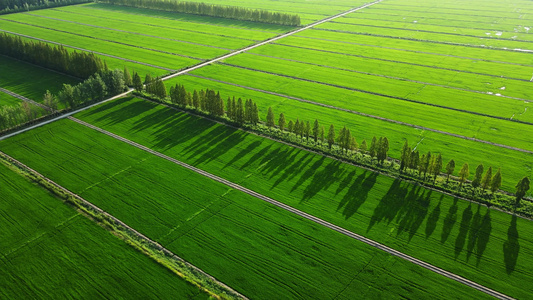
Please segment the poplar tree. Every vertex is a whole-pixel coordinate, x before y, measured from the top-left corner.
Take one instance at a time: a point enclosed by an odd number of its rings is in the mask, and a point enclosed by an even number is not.
[[[408,144],[408,140],[405,140],[404,144],[401,151],[401,155],[400,172],[401,172],[406,168],[409,166],[409,162],[411,149],[410,148]]]
[[[377,140],[375,136],[372,139],[370,146],[369,153],[369,155],[373,158],[377,156]]]
[[[142,91],[143,87],[143,84],[141,78],[138,73],[135,72],[133,78],[133,86],[135,90],[139,92]]]
[[[481,187],[484,191],[485,190],[490,187],[491,182],[492,178],[492,167],[490,166],[487,170],[481,182]]]
[[[452,158],[447,164],[446,167],[446,171],[447,177],[446,184],[448,184],[449,180],[449,179],[455,168],[455,162]]]
[[[278,125],[281,132],[283,132],[285,128],[286,124],[286,120],[284,115],[285,114],[281,113],[278,121]]]
[[[306,136],[306,141],[310,140],[309,139],[309,136],[311,131],[310,122],[308,121],[305,122],[304,130],[305,138]]]
[[[439,175],[443,165],[442,158],[441,154],[439,153],[435,158],[432,165],[432,172],[434,176],[434,184],[436,181],[436,179],[438,175]]]
[[[411,156],[409,160],[409,169],[410,167],[413,171],[413,172],[417,170],[419,166],[420,157],[419,156],[419,152],[417,151],[412,151],[411,154]]]
[[[335,129],[333,124],[331,124],[329,128],[327,140],[329,149],[331,149],[333,144],[334,144],[335,140]]]
[[[124,84],[127,86],[132,86],[133,82],[132,83],[132,78],[130,73],[126,66],[124,68]]]
[[[464,163],[459,173],[459,178],[460,182],[459,189],[461,188],[464,183],[468,178],[470,176],[469,167],[468,163]]]
[[[260,120],[259,115],[259,111],[256,103],[253,102],[252,120],[252,124],[255,125],[257,125],[258,124]]]
[[[530,181],[528,177],[524,177],[519,181],[515,187],[516,187],[516,191],[515,196],[516,194],[516,205],[518,205],[520,201],[526,194],[530,187]]]
[[[314,140],[315,144],[316,144],[318,139],[320,126],[319,127],[319,123],[317,119],[315,119],[313,126],[312,133]]]
[[[236,107],[236,114],[235,121],[240,125],[244,124],[244,110],[243,103],[241,98],[238,98],[237,104]]]
[[[275,126],[275,118],[271,107],[269,107],[268,110],[267,114],[266,123],[267,127],[270,129]]]
[[[389,144],[388,138],[384,137],[383,137],[381,138],[380,139],[378,153],[378,163],[379,161],[382,165],[384,161],[387,157],[388,156]]]
[[[294,131],[294,122],[291,120],[290,120],[287,126],[287,128],[289,132],[289,133],[293,133]]]
[[[361,144],[360,149],[363,154],[367,152],[367,144],[366,139],[364,139]]]
[[[483,165],[481,163],[476,169],[474,178],[472,181],[472,185],[474,188],[478,188],[480,185],[484,169]]]
[[[500,188],[502,181],[501,170],[499,167],[496,173],[492,178],[490,188],[491,188],[491,192],[494,193]]]
[[[319,139],[322,146],[324,142],[325,129],[324,126],[320,126],[318,135],[319,137]]]
[[[230,97],[228,97],[227,102],[227,106],[226,111],[227,117],[231,120],[235,119],[233,117],[232,102]]]

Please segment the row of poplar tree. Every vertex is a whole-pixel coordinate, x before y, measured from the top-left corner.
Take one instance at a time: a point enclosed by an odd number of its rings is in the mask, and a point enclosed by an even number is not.
[[[14,13],[16,12],[47,8],[56,7],[74,4],[90,2],[90,0],[0,0],[0,14]]]
[[[0,130],[11,128],[23,123],[28,122],[37,118],[44,112],[42,108],[32,105],[27,102],[22,102],[18,105],[10,106],[4,106],[0,107]]]
[[[57,46],[52,46],[46,43],[40,42],[22,40],[20,37],[5,33],[0,33],[0,54],[15,58],[66,74],[84,79],[106,68],[105,63],[98,57],[94,54],[89,52],[79,52],[75,51],[71,52],[61,45]]]
[[[388,156],[389,146],[388,137],[372,138],[369,147],[365,139],[359,145],[349,129],[344,126],[337,134],[334,125],[330,125],[327,132],[316,118],[313,123],[296,119],[287,121],[284,114],[280,114],[276,124],[276,118],[270,106],[267,112],[265,124],[270,131],[277,130],[283,134],[292,134],[301,140],[308,143],[312,140],[315,145],[327,146],[330,152],[334,145],[339,148],[342,154],[352,158],[355,153],[367,154],[379,164],[383,165]],[[185,86],[177,84],[169,89],[171,102],[181,107],[191,107],[208,113],[218,117],[226,117],[241,126],[245,124],[257,125],[260,121],[257,105],[253,100],[247,99],[244,103],[242,99],[228,98],[225,106],[219,92],[208,89],[198,92],[194,90],[192,94],[186,90]],[[410,147],[407,140],[402,148],[399,168],[401,172],[410,172],[412,177],[417,172],[419,178],[425,181],[430,180],[435,183],[443,168],[443,160],[441,154],[434,155],[430,152],[420,155],[419,151]],[[471,183],[474,192],[480,188],[484,191],[490,190],[493,194],[502,186],[502,175],[500,167],[493,175],[493,170],[490,166],[484,174],[484,167],[482,163],[477,167]],[[147,92],[153,94],[162,99],[167,97],[165,86],[159,78],[153,79],[148,75],[145,80],[147,84]],[[523,177],[516,186],[516,200],[519,201],[529,189],[529,177]],[[459,182],[458,190],[461,190],[464,184],[471,176],[468,163],[464,163],[461,168],[457,178]],[[456,164],[453,158],[445,165],[446,185],[455,170]]]
[[[180,1],[170,0],[166,1],[156,0],[104,0],[99,2],[109,3],[110,4],[144,8],[162,10],[175,12],[233,19],[239,20],[259,22],[273,24],[293,26],[299,26],[301,23],[299,15],[275,12],[261,9],[252,9],[243,7],[209,4],[201,2]]]

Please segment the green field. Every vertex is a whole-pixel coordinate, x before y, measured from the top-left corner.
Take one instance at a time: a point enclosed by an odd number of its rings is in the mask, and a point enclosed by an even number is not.
[[[531,275],[527,268],[507,273],[510,262],[506,258],[509,254],[502,249],[504,242],[511,239],[508,232],[513,216],[493,210],[488,211],[484,206],[475,205],[407,184],[329,159],[219,125],[207,120],[190,116],[145,101],[124,99],[81,113],[78,117],[83,120],[241,185],[397,249],[403,252],[504,292],[517,293]],[[533,261],[533,244],[527,233],[533,230],[531,221],[518,219],[521,242],[519,259],[525,259],[515,265],[524,267]],[[461,222],[471,212],[477,216]],[[473,235],[484,237],[477,239]]]
[[[0,297],[5,299],[22,298],[54,298],[79,298],[104,299],[111,295],[115,298],[144,299],[150,298],[173,299],[208,299],[207,295],[146,256],[104,230],[46,191],[0,164],[0,226],[2,230],[0,237]]]
[[[62,120],[0,143],[3,150],[95,204],[152,238],[162,243],[165,247],[251,298],[329,298],[336,297],[347,299],[362,295],[372,298],[383,297],[407,297],[411,298],[442,297],[484,297],[483,294],[378,250],[242,193],[230,189],[176,165],[67,120]]]
[[[22,101],[19,99],[8,94],[6,94],[0,91],[0,108],[6,106],[14,106],[19,105]]]
[[[0,72],[0,87],[1,87],[38,102],[42,101],[42,97],[47,90],[55,94],[61,89],[63,84],[77,84],[80,80],[69,76],[30,64],[3,56],[0,55],[0,63],[2,66],[2,72]],[[5,99],[5,95],[0,93],[0,99]]]

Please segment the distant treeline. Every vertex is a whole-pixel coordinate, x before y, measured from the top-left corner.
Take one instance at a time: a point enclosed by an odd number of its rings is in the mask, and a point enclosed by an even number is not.
[[[55,7],[70,5],[74,4],[85,3],[90,2],[90,0],[51,0],[50,1],[46,0],[0,0],[0,14],[14,13],[16,12],[34,10]]]
[[[233,19],[246,21],[250,21],[282,25],[295,26],[299,26],[301,23],[299,15],[275,12],[259,9],[253,9],[241,7],[217,5],[196,2],[192,2],[169,0],[103,0],[102,2],[111,4],[169,11],[175,12]]]
[[[46,43],[22,40],[20,37],[4,33],[0,33],[0,54],[8,56],[31,63],[47,68],[80,78],[85,79],[96,73],[105,69],[105,64],[101,59],[92,53],[80,52],[74,51],[70,53],[62,46],[52,46]]]
[[[35,119],[40,116],[45,112],[42,108],[32,105],[27,102],[22,102],[18,105],[12,106],[8,106],[0,107],[0,130],[4,130]]]

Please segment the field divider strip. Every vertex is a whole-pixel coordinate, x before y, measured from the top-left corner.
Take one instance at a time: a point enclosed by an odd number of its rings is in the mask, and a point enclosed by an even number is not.
[[[199,64],[189,68],[179,71],[176,73],[166,76],[162,78],[163,81],[182,75],[218,61],[223,60],[228,58],[253,49],[261,46],[267,44],[271,43],[284,38],[298,33],[334,19],[344,16],[351,13],[368,7],[381,2],[382,0],[377,0],[349,10],[326,18],[310,24],[303,27],[278,36],[263,41],[244,48]]]
[[[371,118],[396,124],[437,133],[451,136],[462,139],[473,141],[507,149],[521,152],[529,154],[533,154],[533,151],[487,141],[479,139],[431,128],[390,119],[356,111],[352,110],[329,105],[300,98],[255,88],[210,78],[198,75],[186,74],[189,76],[216,82],[263,93],[281,97],[318,106],[329,108]]]
[[[514,299],[504,294],[500,293],[482,285],[450,272],[437,267],[408,255],[370,239],[328,222],[312,215],[299,210],[249,189],[203,170],[190,165],[135,142],[73,117],[67,117],[72,121],[85,126],[106,135],[166,160],[176,164],[215,181],[259,199],[274,205],[287,211],[352,238],[360,241],[366,244],[403,259],[429,270],[490,295],[499,299]]]
[[[45,110],[50,112],[54,112],[54,110],[47,106],[30,99],[23,96],[15,93],[11,91],[0,87],[0,92],[2,92],[12,96],[21,100],[32,104]]]
[[[0,29],[0,32],[3,32],[39,41],[56,45],[62,46],[73,49],[91,53],[116,59],[137,64],[143,65],[172,72],[177,70],[151,64],[133,60],[113,55],[95,51],[90,50],[78,47],[60,43],[27,35],[14,32],[2,29]]]
[[[119,219],[78,195],[53,181],[45,176],[19,161],[3,152],[0,150],[0,156],[1,156],[18,167],[32,174],[45,181],[49,184],[80,201],[84,207],[86,207],[100,214],[101,214],[127,229],[129,231],[158,250],[163,252],[166,255],[186,265],[187,267],[204,276],[216,284],[237,296],[243,299],[249,299],[233,289],[202,270],[194,265],[181,258],[155,241],[142,234]]]
[[[449,110],[491,118],[507,121],[520,123],[528,125],[533,125],[533,123],[529,122],[492,115],[446,106],[411,99],[397,96],[380,93],[376,92],[329,83],[288,75],[246,67],[238,65],[220,62],[219,64],[227,66],[251,71],[271,75],[307,82],[333,87],[341,89],[363,93],[397,100],[435,107],[443,109]],[[445,88],[449,88],[469,92],[492,96],[495,97],[507,98],[522,101],[532,101],[529,99],[525,99],[500,95],[492,95],[479,91],[456,88],[441,85],[406,79],[401,79],[383,75],[376,75],[369,73],[353,71],[354,72],[365,74],[371,76],[381,77],[420,84]]]

